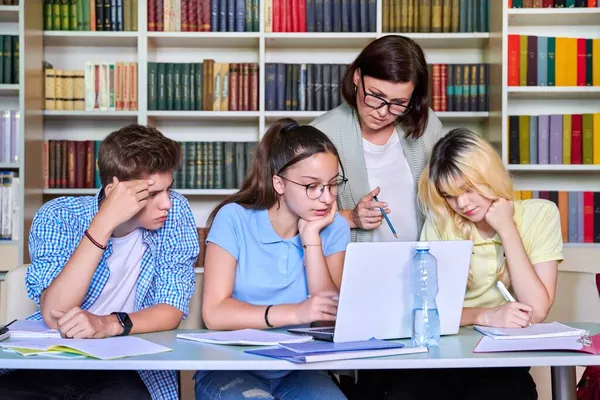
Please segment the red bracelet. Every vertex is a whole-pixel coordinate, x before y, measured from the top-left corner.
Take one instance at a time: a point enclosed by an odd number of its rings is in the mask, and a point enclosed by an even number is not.
[[[94,245],[100,249],[105,250],[107,249],[107,246],[104,246],[99,243],[94,239],[92,237],[89,233],[87,229],[85,231],[85,235]]]

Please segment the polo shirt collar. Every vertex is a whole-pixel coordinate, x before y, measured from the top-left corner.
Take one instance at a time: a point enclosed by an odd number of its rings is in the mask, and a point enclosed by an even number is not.
[[[267,244],[272,243],[276,243],[285,241],[285,239],[282,239],[275,231],[270,221],[268,213],[268,208],[263,210],[258,210],[256,216],[257,214],[257,225],[260,238],[262,243]],[[302,247],[300,236],[299,233],[292,238],[288,240],[297,247],[301,249]]]

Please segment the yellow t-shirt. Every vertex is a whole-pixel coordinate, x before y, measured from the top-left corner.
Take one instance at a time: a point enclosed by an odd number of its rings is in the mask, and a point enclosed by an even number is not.
[[[532,265],[544,262],[556,260],[560,263],[563,259],[562,250],[563,246],[560,222],[560,217],[557,206],[551,201],[539,199],[530,199],[514,201],[514,220],[521,237],[526,252]],[[492,307],[504,304],[506,301],[496,286],[497,271],[504,261],[504,253],[502,243],[498,234],[491,238],[485,239],[481,237],[477,229],[472,224],[473,255],[471,259],[472,283],[466,290],[464,307]],[[421,240],[427,241],[444,240],[459,240],[464,239],[448,227],[442,235],[433,225],[430,220],[427,220],[421,233]]]

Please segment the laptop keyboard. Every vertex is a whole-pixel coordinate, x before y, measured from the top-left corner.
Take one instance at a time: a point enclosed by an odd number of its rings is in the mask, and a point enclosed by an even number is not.
[[[327,328],[313,328],[312,327],[311,332],[322,333],[329,333],[333,334],[335,329],[335,327],[329,327]]]

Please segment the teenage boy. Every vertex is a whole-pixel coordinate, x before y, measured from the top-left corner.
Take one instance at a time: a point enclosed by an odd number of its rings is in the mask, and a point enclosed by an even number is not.
[[[182,157],[179,145],[154,128],[140,125],[129,125],[112,133],[103,141],[99,150],[98,165],[102,188],[96,196],[58,198],[44,204],[34,217],[29,238],[31,264],[27,270],[26,285],[28,294],[40,307],[29,319],[43,319],[49,327],[59,329],[62,336],[68,338],[102,338],[175,329],[187,315],[195,286],[193,265],[200,251],[195,222],[187,200],[179,194],[171,191],[173,172],[180,166]],[[0,377],[0,398],[20,399],[24,398],[139,399],[178,399],[177,375],[175,371],[71,371],[14,370]]]

